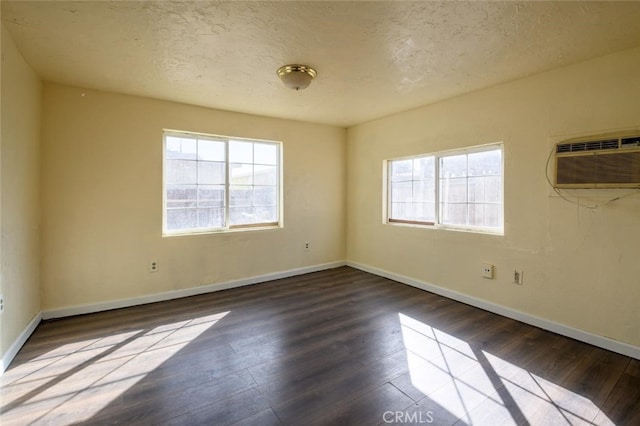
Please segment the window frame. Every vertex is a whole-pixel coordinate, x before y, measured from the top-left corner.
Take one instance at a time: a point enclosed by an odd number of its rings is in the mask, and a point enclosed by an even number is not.
[[[438,205],[437,202],[438,197],[437,196],[436,186],[438,182],[435,176],[438,172],[437,157],[432,154],[425,154],[423,155],[417,155],[406,157],[384,160],[387,162],[386,169],[387,182],[386,186],[387,190],[386,217],[387,222],[395,224],[399,224],[423,226],[432,226],[436,225],[438,216],[436,211],[434,214],[434,221],[425,221],[405,219],[397,219],[391,217],[392,205],[392,196],[391,187],[392,179],[390,171],[391,171],[392,163],[398,161],[403,161],[427,158],[434,158],[434,210],[437,210]],[[408,182],[417,182],[417,180],[406,181]]]
[[[177,130],[163,129],[162,146],[162,237],[209,234],[255,230],[277,229],[284,227],[283,214],[283,143],[279,141],[242,137],[219,135]],[[225,143],[225,174],[223,208],[223,227],[188,228],[173,230],[167,229],[167,137],[187,138],[194,140],[206,140]],[[230,224],[229,216],[230,202],[230,189],[232,185],[230,177],[230,155],[229,146],[231,141],[269,144],[277,146],[276,163],[276,210],[277,220],[272,222],[240,224]]]
[[[440,229],[485,234],[504,235],[504,215],[505,153],[503,141],[493,143],[443,151],[387,159],[383,161],[383,224],[395,226],[405,226],[432,229]],[[500,203],[502,210],[500,215],[501,221],[501,227],[494,227],[450,224],[442,223],[442,216],[440,162],[442,158],[490,151],[501,150]],[[391,165],[395,161],[423,158],[434,157],[434,221],[423,221],[392,218],[391,175]],[[467,205],[471,204],[467,200]]]

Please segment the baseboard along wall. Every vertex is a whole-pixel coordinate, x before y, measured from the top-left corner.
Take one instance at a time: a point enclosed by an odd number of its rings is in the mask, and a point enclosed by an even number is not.
[[[42,313],[38,313],[29,323],[26,327],[2,357],[0,361],[0,376],[6,370],[14,358],[42,320]]]
[[[345,266],[347,262],[340,261],[299,268],[236,280],[161,293],[128,299],[123,299],[93,304],[72,306],[58,309],[42,311],[36,315],[14,342],[2,358],[0,368],[0,375],[6,370],[20,349],[35,330],[40,321],[44,320],[68,317],[78,315],[87,314],[157,302],[165,301],[239,287],[300,275]]]
[[[640,360],[640,347],[638,347],[561,324],[500,305],[457,292],[432,284],[360,263],[347,261],[340,261],[289,270],[221,283],[213,284],[134,298],[118,300],[88,305],[81,305],[52,310],[43,311],[37,314],[18,337],[2,358],[0,368],[0,375],[5,371],[20,349],[35,330],[40,321],[45,320],[98,312],[181,298],[270,281],[340,267],[344,265],[427,291],[506,317],[627,356]]]
[[[450,290],[436,285],[370,266],[354,262],[346,261],[347,266],[367,272],[436,294],[509,318],[580,341],[614,352],[640,360],[640,347],[635,346],[558,323],[484,300]]]

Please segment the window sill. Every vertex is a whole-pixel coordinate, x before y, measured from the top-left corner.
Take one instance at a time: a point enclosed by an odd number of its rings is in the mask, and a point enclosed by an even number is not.
[[[388,221],[383,223],[386,225],[433,230],[439,230],[459,232],[474,234],[500,236],[504,236],[504,230],[500,229],[498,230],[490,228],[460,227],[440,224],[416,223],[408,221]]]
[[[284,226],[280,224],[275,225],[268,225],[248,226],[228,228],[197,230],[188,230],[172,232],[163,232],[162,237],[164,238],[204,235],[225,234],[232,233],[254,231],[262,231],[282,229]]]

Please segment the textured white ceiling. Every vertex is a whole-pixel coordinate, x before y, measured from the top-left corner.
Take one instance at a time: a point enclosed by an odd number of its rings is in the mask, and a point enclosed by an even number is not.
[[[139,95],[228,110],[348,126],[488,86],[640,45],[640,2],[304,2],[120,1],[116,2],[2,1],[2,18],[24,57],[43,79],[64,84]],[[276,75],[277,68],[288,63],[304,63],[317,69],[318,77],[307,90],[297,92],[284,88]]]

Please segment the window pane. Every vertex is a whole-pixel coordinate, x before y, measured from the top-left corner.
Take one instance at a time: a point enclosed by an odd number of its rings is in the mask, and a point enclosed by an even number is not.
[[[435,222],[435,202],[430,202],[426,203],[421,203],[422,220],[429,222]]]
[[[197,209],[193,208],[194,209],[168,209],[166,213],[167,229],[169,230],[192,229],[197,228]]]
[[[501,176],[494,176],[488,175],[483,177],[479,177],[469,178],[468,182],[469,188],[469,202],[489,202],[496,203],[501,202]]]
[[[399,203],[392,203],[392,210],[394,214],[393,218],[400,220],[415,220],[416,213],[415,212],[415,207],[414,203],[410,202],[403,202]]]
[[[196,158],[197,144],[195,139],[170,136],[166,136],[165,141],[166,141],[165,158],[168,159],[184,159],[195,160]]]
[[[414,201],[419,202],[435,202],[435,181],[436,180],[432,179],[417,181],[413,183],[413,195]]]
[[[442,223],[446,224],[459,225],[467,225],[467,203],[456,204],[442,203],[441,206],[441,219]]]
[[[502,222],[500,215],[501,206],[498,204],[476,204],[472,205],[469,205],[469,209],[470,225],[484,227],[499,227]]]
[[[469,225],[476,226],[485,226],[485,204],[470,204],[468,208],[469,208]]]
[[[270,206],[258,206],[254,207],[254,213],[255,223],[270,223],[277,222],[277,208],[274,204]]]
[[[197,180],[199,184],[224,184],[226,179],[225,172],[225,162],[216,162],[200,161],[197,163],[198,167],[198,171]]]
[[[402,182],[391,184],[391,202],[408,202],[412,201],[413,185],[411,181],[406,182]]]
[[[277,191],[276,187],[262,186],[258,187],[254,187],[253,197],[253,202],[255,206],[263,206],[267,205],[269,206],[273,206],[277,205]]]
[[[435,215],[434,207],[434,203],[414,203],[414,213],[416,221],[427,222],[433,222]]]
[[[235,185],[249,185],[253,184],[253,173],[254,167],[252,164],[248,164],[230,163],[230,184]]]
[[[229,161],[237,163],[253,163],[253,142],[229,141]]]
[[[202,208],[209,207],[224,207],[224,185],[202,185],[198,187],[198,207]]]
[[[177,208],[196,207],[197,201],[197,186],[193,185],[166,185],[166,201],[168,209]]]
[[[433,223],[435,216],[435,203],[415,203],[409,202],[407,203],[392,203],[391,207],[392,211],[392,218],[398,220],[415,221]]]
[[[471,203],[485,202],[485,190],[486,178],[480,177],[473,178],[468,178],[468,201]]]
[[[277,179],[277,166],[261,165],[254,165],[254,185],[276,185]]]
[[[413,172],[413,160],[409,159],[407,160],[397,160],[391,162],[391,172],[390,170],[391,177],[391,181],[395,182],[402,181],[408,181],[412,180]]]
[[[230,186],[229,191],[229,206],[253,206],[253,186]]]
[[[440,177],[444,178],[459,177],[467,177],[467,154],[463,155],[459,155],[443,157],[440,160]]]
[[[188,160],[168,160],[166,163],[166,184],[183,184],[196,183],[197,175],[197,162]]]
[[[417,158],[413,160],[413,180],[433,179],[435,176],[435,157],[430,156],[428,157],[423,157]]]
[[[502,175],[502,151],[499,149],[495,150],[472,153],[468,154],[468,172],[469,176],[498,175]]]
[[[501,204],[485,204],[485,209],[484,226],[491,227],[502,227],[503,220],[502,215],[503,210]]]
[[[390,199],[391,203],[389,215],[389,219],[426,222],[433,223],[435,219],[435,211],[434,207],[435,197],[435,156],[426,156],[411,159],[391,161],[390,166]]]
[[[256,223],[256,220],[253,213],[253,206],[243,206],[239,207],[229,207],[229,225],[242,225]]]
[[[453,202],[467,202],[467,178],[452,178],[450,179],[441,179],[441,201],[450,203]]]
[[[224,209],[220,208],[209,208],[205,209],[198,209],[198,220],[199,228],[220,228],[224,226]]]
[[[254,153],[255,157],[254,161],[256,164],[273,165],[277,165],[278,155],[278,147],[276,144],[272,144],[254,143]]]
[[[502,228],[502,218],[499,213],[502,209],[502,150],[498,149],[455,156],[443,157],[441,161],[441,174],[440,191],[442,223],[453,225]],[[468,170],[462,170],[462,164],[468,164]]]
[[[218,141],[204,140],[200,139],[198,142],[198,160],[216,161],[226,162],[225,151],[225,141]]]
[[[229,222],[231,226],[246,225],[277,222],[277,211],[276,206],[259,206],[255,207],[247,206],[241,207],[229,207]]]
[[[489,202],[498,203],[502,203],[502,177],[500,176],[485,177],[485,201]]]

